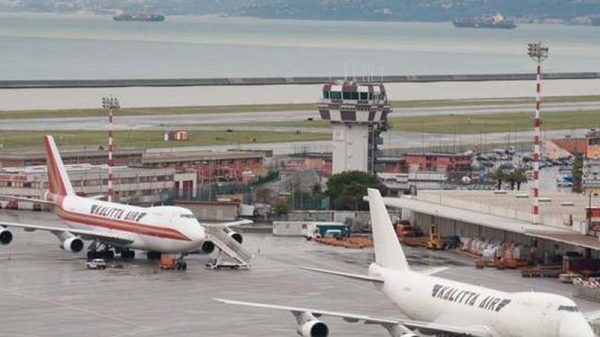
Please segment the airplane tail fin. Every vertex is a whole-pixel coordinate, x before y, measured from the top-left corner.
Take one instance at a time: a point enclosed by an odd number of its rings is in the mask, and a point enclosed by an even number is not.
[[[369,188],[368,191],[368,196],[374,243],[374,247],[376,258],[376,263],[384,267],[405,271],[409,270],[408,262],[395,232],[379,190]]]
[[[45,143],[45,147],[49,182],[49,189],[51,193],[61,196],[73,195],[75,194],[63,163],[59,152],[55,142],[52,136],[47,135],[44,139]]]

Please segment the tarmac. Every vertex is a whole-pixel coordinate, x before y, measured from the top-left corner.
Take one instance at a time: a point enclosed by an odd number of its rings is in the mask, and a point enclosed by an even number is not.
[[[140,257],[131,262],[115,261],[123,267],[98,270],[86,270],[84,253],[72,254],[58,249],[58,242],[51,233],[39,232],[27,233],[14,229],[14,242],[0,249],[0,336],[114,336],[196,336],[267,337],[296,336],[294,319],[290,313],[221,305],[210,300],[214,297],[307,307],[383,316],[401,316],[400,312],[370,284],[300,270],[301,265],[366,274],[366,268],[373,259],[372,249],[354,250],[326,246],[300,238],[274,237],[270,234],[248,233],[244,235],[244,247],[255,254],[251,270],[215,271],[203,267],[210,257],[205,255],[192,255],[187,258],[188,271],[161,271],[155,263]],[[553,279],[522,279],[517,271],[476,270],[471,258],[452,252],[433,252],[421,249],[406,248],[409,262],[415,269],[438,266],[451,267],[437,276],[509,291],[548,291],[570,297],[572,288]],[[331,330],[331,336],[389,336],[384,329],[374,326],[346,323],[338,319],[324,318]],[[52,225],[60,224],[53,214],[0,210],[0,219],[14,221]],[[599,310],[600,304],[576,300],[584,311]]]

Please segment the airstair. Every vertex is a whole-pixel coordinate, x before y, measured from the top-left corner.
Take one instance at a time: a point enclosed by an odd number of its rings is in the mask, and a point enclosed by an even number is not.
[[[219,226],[206,226],[206,231],[207,239],[215,244],[215,245],[221,252],[215,262],[210,266],[216,269],[220,267],[224,267],[236,269],[241,268],[239,267],[245,268],[249,267],[249,263],[253,256],[244,250],[240,243],[239,243],[225,232],[223,227]],[[221,261],[220,256],[223,253],[232,259],[236,261],[236,264],[226,264]]]

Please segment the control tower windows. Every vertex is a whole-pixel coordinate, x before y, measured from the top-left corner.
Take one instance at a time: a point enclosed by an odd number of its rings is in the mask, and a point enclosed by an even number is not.
[[[323,91],[323,98],[325,99],[329,99],[330,97],[329,98],[330,94],[329,96],[330,92],[328,91]]]
[[[368,93],[364,92],[360,93],[360,99],[363,100],[367,100],[368,98]]]
[[[351,93],[349,92],[343,92],[343,99],[351,99]]]
[[[342,99],[342,93],[338,91],[337,92],[335,91],[331,91],[329,94],[331,99]]]

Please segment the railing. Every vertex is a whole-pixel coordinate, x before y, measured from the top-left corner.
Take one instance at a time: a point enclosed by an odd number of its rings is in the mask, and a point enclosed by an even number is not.
[[[231,258],[237,260],[240,264],[247,265],[250,261],[252,259],[252,255],[244,250],[241,244],[227,234],[223,229],[223,227],[217,226],[206,226],[206,232],[209,240],[215,244],[217,248],[222,249],[220,250]]]

